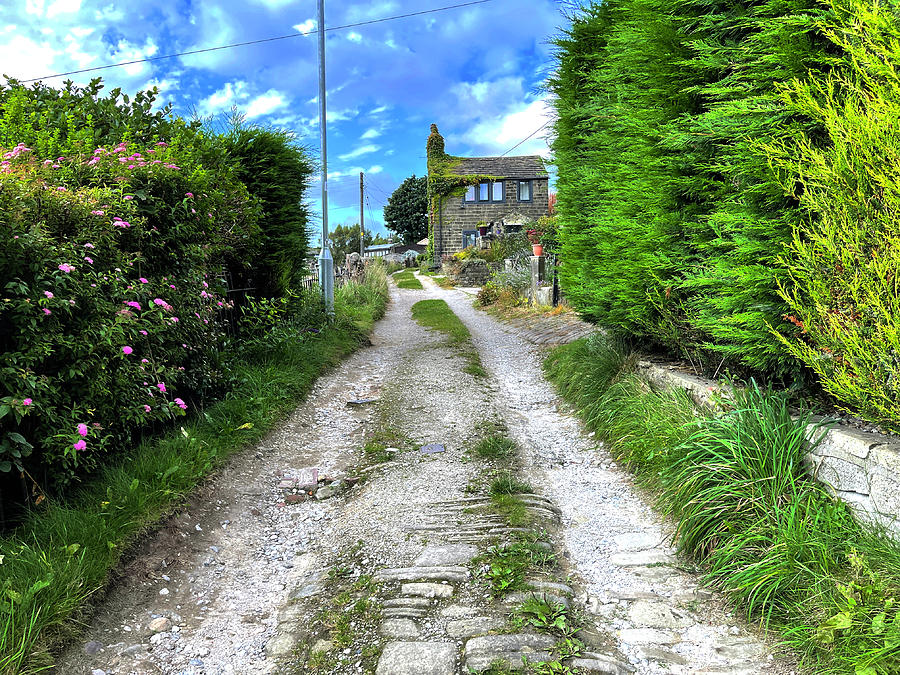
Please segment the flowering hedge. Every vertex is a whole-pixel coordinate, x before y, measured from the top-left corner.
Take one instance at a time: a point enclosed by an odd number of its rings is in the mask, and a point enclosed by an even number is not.
[[[201,162],[202,143],[180,145],[176,139],[173,145],[160,141],[141,148],[124,142],[73,157],[39,158],[23,143],[4,153],[0,169],[0,474],[20,470],[40,483],[62,485],[95,468],[109,449],[131,445],[136,435],[179,416],[228,385],[228,372],[222,356],[226,338],[221,319],[227,308],[223,271],[253,257],[252,244],[259,214],[245,187],[225,169],[210,172]]]

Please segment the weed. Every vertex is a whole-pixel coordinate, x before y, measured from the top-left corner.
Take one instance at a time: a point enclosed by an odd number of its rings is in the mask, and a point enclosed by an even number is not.
[[[516,608],[513,614],[515,624],[519,627],[527,626],[565,638],[573,639],[574,634],[581,628],[580,624],[571,617],[568,609],[564,604],[548,601],[543,594],[532,594],[527,596],[524,602]],[[581,644],[576,640],[571,645]]]
[[[490,485],[490,494],[494,496],[520,494],[533,492],[532,487],[527,483],[519,481],[511,472],[506,471],[501,473],[494,477]]]
[[[476,575],[487,581],[494,595],[498,596],[510,591],[526,589],[525,580],[527,571],[533,568],[549,568],[555,564],[555,556],[535,542],[521,540],[510,544],[493,546],[474,560]]]
[[[487,459],[505,459],[515,455],[518,449],[517,444],[511,439],[504,435],[496,434],[483,439],[473,448],[473,452],[480,457]]]
[[[528,527],[533,524],[533,518],[527,509],[523,501],[513,494],[494,494],[492,497],[492,504],[495,511],[504,517],[509,525],[513,527],[520,528]]]

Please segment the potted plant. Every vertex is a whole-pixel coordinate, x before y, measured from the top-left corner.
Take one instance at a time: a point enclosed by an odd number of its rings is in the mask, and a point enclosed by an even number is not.
[[[536,229],[530,229],[527,233],[528,240],[532,244],[533,256],[539,257],[543,255],[543,247],[541,243],[541,239],[542,233]]]
[[[480,237],[486,236],[488,232],[488,224],[484,221],[480,221],[477,225],[478,232]]]

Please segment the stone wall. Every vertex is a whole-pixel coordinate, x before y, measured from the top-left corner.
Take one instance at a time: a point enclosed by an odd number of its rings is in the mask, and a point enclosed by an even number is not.
[[[842,425],[827,429],[821,442],[804,459],[811,475],[826,485],[832,494],[849,505],[860,520],[885,527],[895,538],[900,539],[900,524],[897,520],[900,509],[900,438],[862,431]],[[697,403],[709,404],[715,396],[729,396],[730,388],[705,379],[647,361],[641,361],[638,366],[640,373],[655,385],[685,389]],[[809,428],[809,438],[821,436],[824,429],[816,426],[823,418],[815,418]]]
[[[549,187],[547,178],[537,178],[532,181],[532,202],[519,202],[517,190],[518,181],[514,179],[504,180],[504,202],[464,202],[464,196],[454,196],[444,197],[441,212],[441,216],[435,226],[436,247],[439,255],[452,254],[462,249],[462,232],[476,230],[479,222],[497,222],[514,213],[522,214],[530,222],[548,214],[549,208]]]

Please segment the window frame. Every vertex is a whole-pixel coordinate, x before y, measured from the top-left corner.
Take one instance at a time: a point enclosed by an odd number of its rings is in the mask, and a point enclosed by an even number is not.
[[[525,180],[517,180],[517,191],[516,193],[517,201],[521,203],[530,203],[534,201],[534,181],[530,179]],[[521,198],[523,184],[528,184],[528,189],[529,199],[524,199]]]
[[[462,250],[469,246],[473,246],[477,243],[478,231],[476,230],[463,230],[462,233]],[[467,245],[467,237],[471,237],[471,243]]]
[[[475,204],[502,204],[506,202],[506,179],[495,180],[481,181],[477,184],[472,185],[468,185],[462,199],[463,206]],[[497,200],[494,199],[494,185],[501,185],[501,199]],[[487,199],[481,199],[481,189],[483,185],[487,185]],[[474,199],[469,199],[470,193]]]

